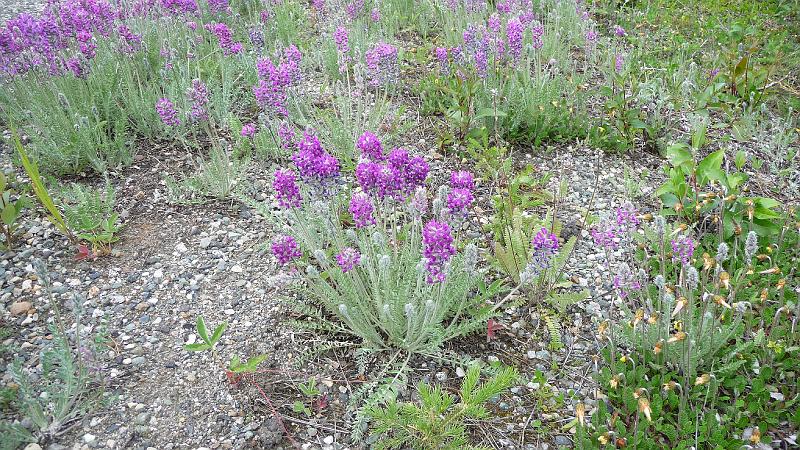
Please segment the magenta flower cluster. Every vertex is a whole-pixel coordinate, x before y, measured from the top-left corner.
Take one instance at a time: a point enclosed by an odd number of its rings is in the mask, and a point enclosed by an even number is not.
[[[425,266],[427,273],[426,281],[430,284],[444,282],[446,279],[446,270],[447,264],[456,252],[450,226],[446,223],[432,220],[425,225],[422,233],[423,241],[423,255],[425,259]]]
[[[283,57],[276,66],[270,58],[260,59],[256,65],[259,81],[253,88],[254,95],[260,107],[266,112],[279,116],[285,116],[289,114],[286,105],[288,97],[288,89],[299,81],[301,77],[300,63],[302,56],[296,46],[292,45],[284,49]]]
[[[690,264],[696,245],[694,241],[691,237],[685,235],[681,235],[671,241],[671,245],[673,254],[672,258],[674,262],[679,262],[685,265]]]
[[[97,40],[108,40],[114,31],[117,12],[112,4],[105,0],[64,0],[50,3],[38,17],[23,13],[5,22],[5,26],[0,28],[0,72],[11,76],[20,75],[32,70],[40,70],[49,75],[56,76],[71,72],[78,77],[85,77],[88,71],[88,61],[95,57]],[[125,28],[120,31],[120,39],[124,42],[130,39],[130,44],[136,48],[137,36]]]
[[[209,102],[209,95],[205,83],[198,79],[194,79],[190,87],[187,92],[187,96],[189,100],[190,106],[189,116],[192,121],[197,122],[207,121],[209,117],[207,109],[207,106]]]
[[[121,38],[121,46],[120,48],[122,53],[130,55],[138,51],[142,48],[142,36],[133,32],[125,25],[120,25],[118,28],[118,32]]]
[[[368,77],[372,86],[385,86],[396,82],[399,76],[398,48],[382,41],[381,41],[365,52],[365,60],[368,71]]]
[[[362,193],[358,193],[352,195],[349,205],[349,211],[353,217],[356,228],[360,229],[375,224],[376,221],[373,215],[374,209],[372,202],[368,196]]]
[[[353,21],[359,17],[364,9],[364,0],[354,0],[346,5],[345,9],[349,19]]]
[[[230,8],[228,0],[207,0],[207,2],[210,12],[215,13],[219,13],[228,12]]]
[[[474,187],[474,180],[472,174],[467,171],[460,171],[451,173],[451,188],[447,196],[447,205],[449,210],[453,213],[461,215],[465,215],[474,201],[474,197],[472,190]]]
[[[546,228],[542,227],[537,233],[532,240],[530,258],[524,270],[520,275],[521,280],[525,282],[532,280],[550,267],[553,258],[556,254],[559,247],[558,238]]]
[[[316,135],[308,131],[304,135],[300,142],[297,143],[297,151],[290,157],[297,168],[299,173],[302,178],[308,181],[316,181],[323,182],[339,176],[340,170],[339,161],[329,153],[325,151]]]
[[[302,252],[294,238],[288,235],[282,235],[274,240],[271,246],[272,253],[276,256],[280,265],[285,265],[291,261],[302,256]]]
[[[360,263],[361,257],[360,253],[355,249],[351,247],[347,247],[335,256],[337,263],[342,270],[343,273],[346,273],[352,270]]]
[[[616,208],[614,218],[605,220],[600,223],[598,227],[593,228],[590,232],[594,242],[597,246],[613,250],[617,249],[620,243],[620,239],[627,233],[631,232],[640,224],[640,220],[637,216],[636,211],[631,205]]]
[[[274,175],[273,186],[278,203],[281,208],[292,208],[300,206],[302,199],[299,188],[297,184],[296,174],[290,170],[276,170]]]
[[[178,117],[178,113],[173,104],[168,98],[160,98],[156,103],[156,109],[163,123],[168,126],[176,126],[180,124],[180,120]]]
[[[362,157],[368,160],[378,162],[386,160],[386,155],[384,155],[382,145],[379,139],[374,134],[369,131],[365,131],[357,140],[357,148],[360,150]]]
[[[371,133],[365,140],[365,146],[368,142],[368,151],[361,150],[363,154],[367,155],[367,159],[360,162],[356,168],[356,178],[363,191],[375,195],[381,199],[389,197],[399,200],[404,199],[418,187],[423,186],[429,172],[429,166],[421,156],[410,157],[406,150],[399,148],[392,150],[386,158],[382,154],[380,143]]]
[[[207,30],[216,36],[220,47],[225,55],[235,55],[241,53],[243,50],[243,44],[240,42],[234,42],[230,28],[224,23],[210,23],[205,25],[206,30]]]
[[[253,138],[256,135],[257,131],[257,127],[255,123],[248,123],[242,126],[241,135],[243,137],[249,138]]]

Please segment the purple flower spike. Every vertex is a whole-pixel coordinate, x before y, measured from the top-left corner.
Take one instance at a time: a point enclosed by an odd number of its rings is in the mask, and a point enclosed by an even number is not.
[[[156,106],[157,111],[163,123],[168,126],[176,126],[180,124],[180,120],[178,117],[178,113],[174,107],[173,103],[167,98],[162,98],[157,101]]]
[[[673,256],[673,261],[676,262],[680,261],[683,265],[689,265],[695,249],[695,243],[691,237],[682,235],[676,239],[671,241]]]
[[[191,105],[189,113],[190,118],[195,122],[201,122],[209,119],[208,112],[206,107],[209,102],[209,94],[206,86],[200,79],[194,79],[191,86],[187,92],[187,96]]]
[[[627,33],[625,29],[619,25],[615,25],[614,27],[614,31],[615,35],[619,37],[623,37],[627,35]]]
[[[384,42],[380,42],[365,52],[365,59],[370,82],[374,86],[387,85],[395,82],[399,76],[398,53],[397,47]]]
[[[360,150],[363,156],[372,161],[382,161],[386,159],[386,157],[383,153],[383,149],[380,141],[374,134],[369,131],[365,131],[358,139],[357,144],[358,149]]]
[[[506,31],[507,39],[510,52],[514,60],[518,61],[521,56],[523,48],[523,42],[525,27],[519,19],[513,18],[508,21]]]
[[[555,234],[551,233],[545,228],[543,227],[534,237],[532,241],[532,246],[535,251],[546,251],[553,252],[557,251],[559,247],[558,240]]]
[[[256,125],[253,123],[249,123],[242,126],[241,134],[243,137],[252,138],[254,137],[257,131]]]
[[[365,162],[359,163],[356,169],[356,178],[361,188],[366,192],[370,192],[377,188],[382,166],[374,162],[369,161]]]
[[[368,196],[364,194],[354,194],[351,198],[349,206],[349,211],[352,215],[355,222],[356,228],[363,228],[375,224],[376,221],[373,215],[374,208]]]
[[[284,265],[293,260],[301,257],[302,253],[298,246],[298,244],[292,236],[284,235],[274,239],[271,248],[273,253],[277,258],[280,265]]]
[[[347,247],[338,254],[335,257],[338,264],[342,270],[343,273],[347,273],[360,263],[361,254],[355,249],[351,247]]]
[[[446,277],[446,273],[445,266],[456,252],[453,242],[454,240],[449,225],[432,220],[426,224],[422,232],[423,240],[423,251],[426,262],[426,270],[428,271],[427,282],[431,284],[445,281]]]
[[[302,199],[299,189],[296,182],[296,176],[294,172],[290,170],[277,170],[274,175],[273,188],[276,193],[276,197],[281,208],[292,208],[300,206]]]
[[[447,203],[448,207],[453,213],[466,214],[474,199],[472,192],[468,189],[464,188],[454,188],[447,194]]]
[[[451,173],[450,185],[454,188],[461,188],[473,190],[475,186],[474,179],[472,173],[468,171],[459,171]]]

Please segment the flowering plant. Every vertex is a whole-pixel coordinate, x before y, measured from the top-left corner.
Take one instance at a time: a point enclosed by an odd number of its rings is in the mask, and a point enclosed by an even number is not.
[[[273,187],[280,211],[272,216],[291,233],[274,241],[272,249],[280,264],[290,266],[306,283],[305,291],[312,301],[338,320],[330,325],[335,329],[358,336],[371,350],[400,349],[410,352],[434,352],[445,341],[482,328],[495,311],[485,301],[499,290],[499,282],[486,288],[477,269],[477,246],[468,243],[463,252],[458,252],[457,219],[455,212],[445,213],[442,199],[437,200],[436,214],[429,213],[426,185],[428,166],[424,159],[397,148],[386,154],[376,136],[367,131],[358,141],[362,158],[354,173],[358,188],[348,189],[346,175],[329,167],[338,167],[336,159],[320,146],[313,134],[307,133],[292,158],[296,170],[282,169],[276,171]],[[462,182],[459,189],[470,190]]]

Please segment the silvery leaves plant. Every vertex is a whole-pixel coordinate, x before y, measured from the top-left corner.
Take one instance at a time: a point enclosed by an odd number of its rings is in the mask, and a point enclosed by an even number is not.
[[[338,319],[336,330],[356,335],[364,341],[364,346],[372,350],[401,349],[411,352],[435,352],[445,341],[480,329],[495,312],[484,302],[500,290],[500,282],[485,286],[475,268],[475,248],[452,258],[445,282],[432,284],[427,283],[422,250],[422,220],[412,220],[401,227],[399,232],[387,235],[380,227],[360,230],[346,230],[333,203],[328,203],[328,212],[320,214],[322,203],[295,209],[295,216],[289,226],[302,244],[332,243],[331,248],[312,247],[309,252],[313,256],[304,270],[307,284],[302,292]],[[345,248],[354,248],[361,254],[360,263],[346,273],[332,259]],[[387,229],[391,229],[401,211],[395,210],[393,220],[387,220]]]

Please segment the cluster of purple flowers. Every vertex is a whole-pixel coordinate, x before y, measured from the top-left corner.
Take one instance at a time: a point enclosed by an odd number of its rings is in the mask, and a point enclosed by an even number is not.
[[[106,39],[110,37],[115,27],[116,12],[111,3],[104,0],[62,0],[57,2],[49,2],[42,14],[36,17],[25,13],[7,21],[4,27],[0,27],[0,72],[10,75],[18,75],[38,69],[54,76],[70,72],[80,77],[85,76],[89,60],[95,57],[97,39]],[[133,45],[136,39],[131,32],[128,37]]]
[[[205,83],[198,79],[194,79],[190,88],[188,89],[187,94],[190,104],[189,118],[195,122],[200,122],[208,120],[209,116],[208,117],[207,105],[209,101],[208,91]]]
[[[373,23],[377,23],[380,21],[381,17],[381,13],[379,8],[376,7],[371,10],[370,15],[370,19]]]
[[[280,265],[284,265],[295,259],[302,257],[302,252],[294,238],[288,235],[283,235],[274,240],[271,246],[272,252],[277,258]]]
[[[442,74],[446,76],[449,75],[450,71],[448,49],[444,47],[437,47],[434,52],[436,58],[439,63],[439,69]]]
[[[369,197],[362,193],[358,193],[352,195],[349,205],[349,211],[353,217],[356,228],[360,229],[361,228],[367,227],[376,223],[376,221],[373,215],[374,207]]]
[[[599,226],[592,229],[590,233],[594,241],[595,245],[609,249],[614,250],[619,247],[620,239],[627,233],[632,231],[640,224],[640,220],[637,216],[636,211],[630,204],[616,208],[614,218],[602,221]]]
[[[388,156],[383,156],[381,144],[374,135],[365,133],[359,140],[359,146],[365,158],[356,166],[356,179],[364,192],[377,195],[380,200],[388,197],[400,200],[405,198],[414,191],[417,187],[424,186],[429,170],[429,166],[421,156],[410,157],[408,152],[401,148],[393,149]]]
[[[343,273],[347,273],[360,263],[361,257],[360,253],[355,249],[351,247],[347,247],[334,257],[335,258]]]
[[[161,0],[161,4],[164,9],[168,12],[174,15],[194,14],[198,12],[199,8],[196,0]]]
[[[346,5],[345,9],[348,16],[351,21],[356,20],[361,14],[364,9],[364,0],[354,0]]]
[[[467,214],[468,209],[474,201],[474,196],[472,192],[474,188],[474,180],[472,174],[467,171],[458,171],[451,174],[450,190],[447,196],[447,206],[451,213],[459,214],[463,216]]]
[[[616,275],[613,278],[613,286],[617,291],[619,296],[623,299],[627,298],[631,291],[636,291],[641,289],[641,282],[635,277],[627,263],[622,263],[619,268]]]
[[[122,53],[130,55],[138,51],[142,48],[142,36],[134,33],[125,25],[120,25],[118,28],[118,32],[121,38],[121,49]]]
[[[278,203],[281,208],[292,208],[300,206],[302,199],[297,182],[296,176],[294,172],[290,170],[276,170],[274,175],[273,186]]]
[[[337,50],[337,56],[339,64],[339,72],[344,74],[347,70],[348,64],[351,61],[348,32],[347,28],[339,26],[335,31],[333,35],[334,40]]]
[[[513,10],[519,10],[518,14],[514,16],[508,16],[495,13],[490,16],[484,25],[468,24],[462,34],[463,44],[450,49],[442,48],[436,48],[434,52],[441,73],[449,76],[451,62],[464,68],[468,68],[482,78],[487,78],[490,67],[496,67],[502,64],[516,65],[522,57],[525,51],[525,37],[530,29],[531,45],[535,50],[541,48],[543,44],[542,37],[544,33],[544,27],[539,23],[534,21],[535,16],[529,3],[521,2],[519,9],[512,8],[514,2],[507,2],[509,12]],[[502,4],[498,4],[498,10],[502,12]],[[459,74],[464,73],[459,70]]]
[[[426,281],[430,284],[446,281],[446,268],[449,261],[456,252],[450,226],[446,223],[432,220],[425,225],[422,233],[423,243],[423,253],[425,260],[425,267],[427,271]]]
[[[684,265],[690,264],[696,245],[694,241],[690,236],[682,235],[671,241],[672,251],[673,253],[672,258],[674,262],[680,262]]]
[[[316,181],[324,184],[326,181],[339,176],[340,170],[339,161],[323,148],[318,138],[312,132],[306,131],[300,142],[297,143],[297,151],[290,157],[297,168],[300,175],[305,181]]]
[[[295,143],[296,135],[295,130],[287,121],[283,121],[280,126],[277,133],[280,142],[281,148],[287,151],[295,148]]]
[[[263,31],[262,32],[260,28],[256,27],[252,28],[248,31],[248,36],[250,41],[254,48],[260,52],[265,46],[265,39]]]
[[[395,46],[381,41],[365,52],[365,60],[368,71],[368,75],[370,82],[373,86],[385,86],[396,82],[399,75],[398,50]]]
[[[279,64],[275,65],[269,57],[257,61],[257,67],[259,82],[253,89],[254,95],[261,108],[267,112],[279,116],[289,115],[285,105],[288,98],[288,89],[299,81],[301,77],[300,64],[302,56],[296,46],[291,45],[285,49]]]
[[[205,25],[206,29],[215,35],[225,55],[233,55],[241,53],[243,50],[243,44],[240,42],[234,42],[231,31],[227,25],[223,23],[210,23]]]
[[[176,126],[180,124],[180,120],[178,117],[178,113],[173,104],[168,98],[160,98],[156,103],[156,109],[163,123],[168,126]]]
[[[213,13],[221,13],[226,12],[230,9],[228,0],[207,0],[209,11]]]
[[[362,157],[368,160],[377,162],[384,161],[386,157],[383,152],[383,148],[381,142],[374,134],[369,131],[365,131],[357,140],[357,148],[360,150]]]
[[[506,28],[506,32],[509,49],[514,61],[518,61],[521,56],[523,48],[523,42],[525,29],[521,21],[517,18],[513,18],[508,21]]]
[[[257,128],[256,124],[252,123],[248,123],[242,126],[241,135],[243,137],[249,138],[253,138],[257,132]]]
[[[537,276],[550,267],[552,259],[556,254],[559,247],[558,238],[546,228],[542,227],[532,240],[530,260],[523,271],[520,275],[521,282],[526,283],[536,278]]]

